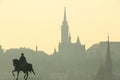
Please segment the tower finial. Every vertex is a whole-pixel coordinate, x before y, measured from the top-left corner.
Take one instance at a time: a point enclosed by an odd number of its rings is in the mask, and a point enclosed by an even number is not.
[[[110,44],[109,39],[109,34],[108,36],[107,49],[106,54],[106,58],[104,68],[105,66],[105,75],[108,75],[104,77],[107,78],[104,80],[112,80],[113,76],[112,72],[113,72],[112,57],[111,56]]]
[[[64,21],[66,21],[66,7],[64,7]]]

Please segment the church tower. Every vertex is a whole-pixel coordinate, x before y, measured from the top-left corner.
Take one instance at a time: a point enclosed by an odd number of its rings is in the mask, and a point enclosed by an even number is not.
[[[71,35],[69,31],[69,27],[66,16],[66,8],[64,8],[64,15],[62,24],[61,29],[61,42],[59,43],[58,52],[61,53],[67,53],[65,54],[69,53],[67,54],[73,53],[77,53],[75,54],[79,53],[77,54],[81,53],[85,53],[85,45],[81,45],[79,38],[78,37],[77,43],[72,43],[71,39]]]
[[[61,43],[65,44],[69,42],[69,37],[68,32],[69,34],[69,29],[68,24],[66,18],[66,8],[64,8],[64,15],[63,22],[61,28]]]

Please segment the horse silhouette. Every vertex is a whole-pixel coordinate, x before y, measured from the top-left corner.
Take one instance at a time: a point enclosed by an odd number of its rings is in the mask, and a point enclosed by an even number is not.
[[[14,72],[18,71],[17,72],[17,76],[16,80],[18,80],[19,72],[22,71],[24,71],[22,72],[26,75],[24,75],[24,79],[27,80],[28,78],[29,73],[27,72],[33,72],[34,76],[35,74],[35,73],[33,69],[32,64],[28,63],[25,63],[27,64],[23,67],[20,66],[20,63],[18,59],[13,59],[13,63],[14,69],[12,72],[13,76],[15,76]]]

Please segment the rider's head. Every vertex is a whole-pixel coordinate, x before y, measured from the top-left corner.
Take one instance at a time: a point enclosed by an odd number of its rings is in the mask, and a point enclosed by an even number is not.
[[[22,56],[24,56],[24,53],[21,53]]]

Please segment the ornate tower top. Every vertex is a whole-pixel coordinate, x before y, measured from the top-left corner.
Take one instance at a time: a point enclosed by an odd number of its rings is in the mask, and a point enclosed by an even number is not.
[[[64,6],[64,15],[62,24],[61,29],[61,43],[68,44],[69,42],[69,37],[68,32],[69,34],[69,29],[68,24],[66,18],[66,8]]]
[[[66,7],[64,7],[64,21],[68,21],[66,19]]]

